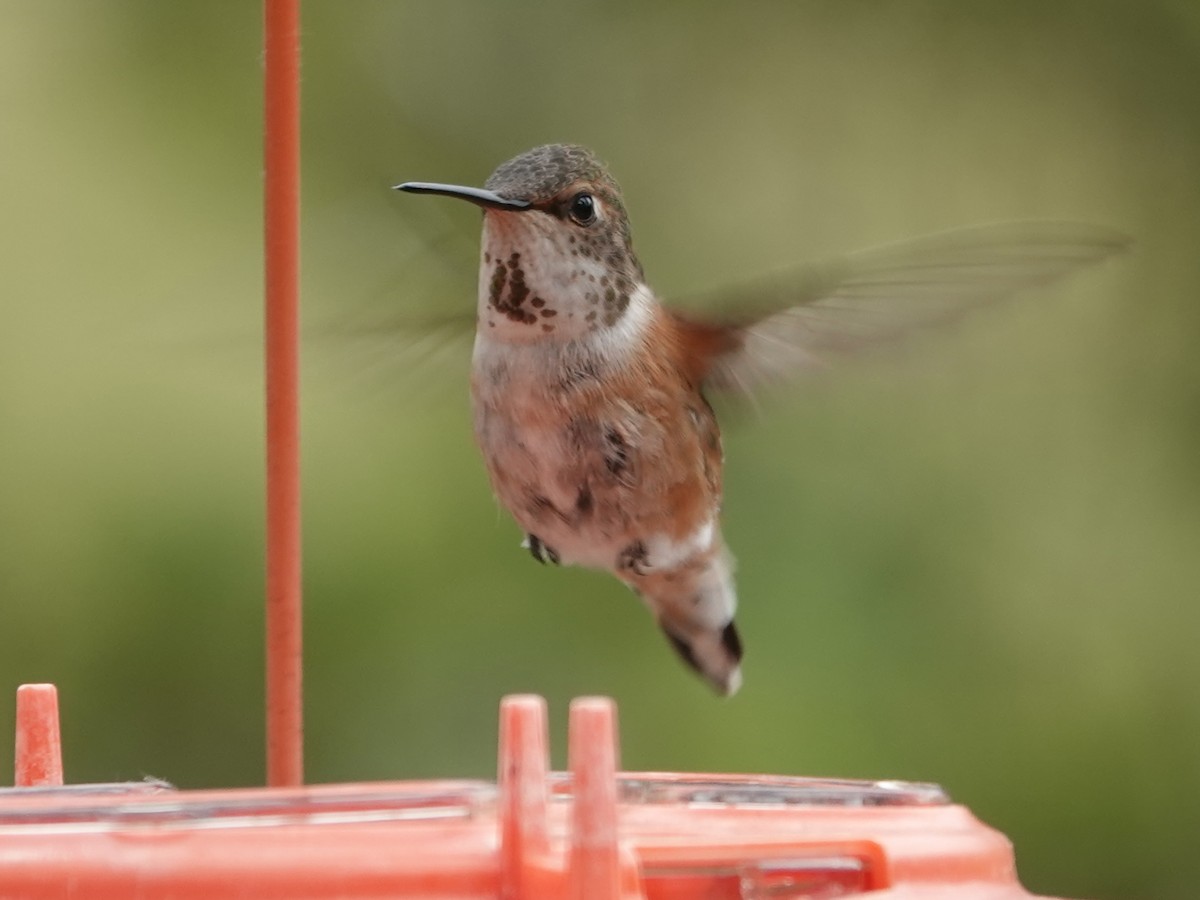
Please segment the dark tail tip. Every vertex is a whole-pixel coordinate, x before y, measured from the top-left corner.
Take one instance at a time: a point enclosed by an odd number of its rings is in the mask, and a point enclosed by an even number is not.
[[[662,630],[676,652],[688,666],[703,675],[703,671],[693,652],[690,644],[685,640],[679,637],[670,630],[664,627]]]
[[[704,678],[722,695],[729,696],[736,692],[741,684],[740,663],[743,653],[740,637],[731,620],[720,632],[713,631],[692,635],[690,639],[680,636],[664,623],[659,622],[663,632],[676,652],[686,664]]]
[[[731,620],[722,632],[722,643],[734,659],[740,662],[743,657],[743,649],[740,637],[733,620]]]

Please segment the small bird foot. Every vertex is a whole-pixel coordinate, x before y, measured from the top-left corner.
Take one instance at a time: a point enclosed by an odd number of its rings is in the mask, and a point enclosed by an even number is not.
[[[521,546],[529,550],[532,557],[540,563],[545,564],[548,562],[557,565],[561,562],[558,553],[550,547],[545,544],[536,535],[528,534],[523,542]]]
[[[615,565],[618,571],[624,571],[641,576],[646,575],[650,569],[647,549],[644,542],[640,540],[636,540],[621,550],[617,557]]]

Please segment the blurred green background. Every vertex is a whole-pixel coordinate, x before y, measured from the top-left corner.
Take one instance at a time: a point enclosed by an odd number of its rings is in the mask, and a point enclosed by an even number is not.
[[[747,771],[933,780],[1015,841],[1022,880],[1034,891],[1097,898],[1194,898],[1200,879],[1200,652],[1200,454],[1200,8],[1194,2],[528,3],[315,1],[305,4],[304,109],[306,388],[304,412],[307,772],[311,781],[493,775],[497,702],[505,692],[536,691],[550,698],[556,765],[564,765],[566,703],[575,694],[608,693],[620,703],[624,766],[633,769]],[[0,2],[0,21],[0,722],[10,722],[15,686],[45,679],[60,685],[67,775],[73,782],[162,776],[185,788],[262,782],[262,390],[260,368],[260,10],[251,1]],[[665,295],[694,293],[788,263],[955,225],[1019,217],[1075,218],[1118,226],[1138,238],[1134,253],[973,319],[897,360],[875,360],[778,396],[728,424],[726,534],[738,558],[747,686],[725,703],[682,669],[628,591],[599,573],[537,567],[492,499],[470,437],[464,345],[421,367],[389,336],[367,343],[330,336],[339,326],[400,313],[471,309],[479,214],[460,204],[395,195],[386,187],[405,178],[480,183],[501,160],[551,139],[588,143],[607,159],[626,190],[637,246],[652,283]],[[9,770],[11,742],[0,739],[0,769]]]

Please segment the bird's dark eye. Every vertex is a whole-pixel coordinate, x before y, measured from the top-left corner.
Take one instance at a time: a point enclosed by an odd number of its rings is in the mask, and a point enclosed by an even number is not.
[[[573,221],[582,226],[591,225],[596,219],[596,204],[591,194],[582,192],[572,198],[569,208],[569,214]]]

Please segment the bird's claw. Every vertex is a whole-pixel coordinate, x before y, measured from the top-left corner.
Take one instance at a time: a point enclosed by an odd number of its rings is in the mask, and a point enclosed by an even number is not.
[[[553,549],[540,540],[536,535],[528,534],[522,543],[522,547],[528,549],[532,557],[540,563],[545,564],[548,562],[557,565],[561,562],[558,553]]]

